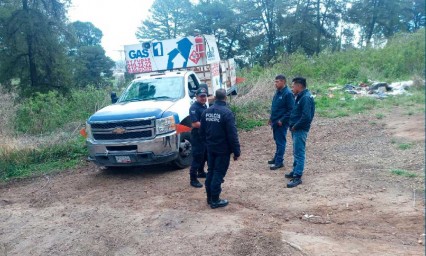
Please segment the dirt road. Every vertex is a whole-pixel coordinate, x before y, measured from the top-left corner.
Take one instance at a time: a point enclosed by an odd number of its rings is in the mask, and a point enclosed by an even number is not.
[[[249,132],[241,132],[242,159],[232,163],[224,184],[223,197],[231,201],[227,208],[211,210],[206,204],[204,190],[189,187],[188,170],[174,170],[166,166],[160,166],[127,170],[103,171],[91,164],[62,173],[0,185],[0,255],[296,255],[424,255],[424,115],[404,115],[400,110],[379,119],[373,115],[333,119],[316,118],[308,139],[307,162],[303,185],[293,189],[285,188],[284,170],[270,171],[266,163],[271,156],[274,148],[270,130],[265,126]],[[292,160],[290,139],[286,155],[286,171],[290,170]],[[391,170],[402,170],[402,175],[395,175]],[[417,177],[404,177],[407,172]],[[400,147],[402,143],[409,146]]]

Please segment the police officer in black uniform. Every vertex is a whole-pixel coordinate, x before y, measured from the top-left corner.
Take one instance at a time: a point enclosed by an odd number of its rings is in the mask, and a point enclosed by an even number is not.
[[[218,89],[215,94],[216,101],[214,105],[203,112],[201,119],[200,135],[202,140],[206,143],[208,158],[208,171],[205,183],[207,198],[207,202],[211,208],[225,207],[228,203],[228,201],[224,199],[220,199],[221,185],[224,181],[225,176],[230,163],[230,157],[233,152],[234,158],[233,156],[235,162],[240,155],[240,146],[234,116],[230,109],[226,105],[226,90],[222,89]]]
[[[199,134],[200,122],[202,113],[207,109],[206,103],[207,99],[207,92],[206,88],[199,88],[196,93],[196,101],[190,106],[189,113],[192,124],[191,138],[192,148],[192,153],[193,159],[190,170],[190,185],[194,187],[199,188],[204,186],[199,182],[197,178],[205,178],[206,174],[204,171],[204,167],[206,160],[207,155],[205,145],[201,140]]]

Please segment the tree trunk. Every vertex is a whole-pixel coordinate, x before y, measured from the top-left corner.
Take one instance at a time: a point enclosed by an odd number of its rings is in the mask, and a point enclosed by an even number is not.
[[[317,55],[319,54],[321,49],[320,50],[321,35],[322,37],[321,29],[320,14],[321,16],[320,9],[320,0],[317,0],[316,7],[316,18],[317,36],[316,43],[315,52]]]
[[[38,86],[37,77],[37,69],[35,61],[35,55],[33,43],[34,39],[33,38],[33,30],[34,32],[33,25],[31,19],[31,13],[27,0],[22,0],[22,5],[28,19],[28,23],[26,39],[28,50],[29,69],[30,75],[30,84],[32,88],[34,88]]]
[[[366,45],[368,48],[371,44],[371,39],[373,35],[377,19],[377,7],[379,3],[380,0],[374,0],[373,3],[373,7],[371,20],[366,30]]]

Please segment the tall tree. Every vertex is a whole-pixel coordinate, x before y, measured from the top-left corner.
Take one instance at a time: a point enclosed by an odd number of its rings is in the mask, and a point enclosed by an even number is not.
[[[404,10],[406,14],[403,17],[405,23],[408,31],[413,32],[414,32],[423,27],[425,27],[426,20],[425,5],[425,1],[423,0],[413,0],[411,1],[407,1],[406,5],[404,6]]]
[[[292,53],[298,50],[303,50],[306,54],[311,55],[320,53],[325,48],[334,47],[337,43],[338,39],[336,36],[341,15],[342,17],[343,5],[343,1],[339,0],[294,0],[291,4],[288,12],[282,15],[282,20],[280,23],[280,33],[283,38],[283,45],[288,53]]]
[[[150,10],[150,16],[142,22],[141,26],[137,28],[136,37],[142,41],[145,40],[153,40],[151,39],[161,40],[175,38],[181,36],[185,36],[185,33],[190,24],[193,19],[191,18],[193,6],[189,0],[182,0],[178,1],[174,0],[155,0]]]
[[[276,52],[276,45],[278,20],[277,19],[280,11],[285,5],[283,0],[250,0],[245,2],[254,8],[257,12],[257,15],[253,17],[256,21],[258,20],[262,25],[262,32],[265,36],[266,44],[265,60],[267,61],[271,60],[274,56]]]
[[[358,25],[361,29],[361,40],[366,46],[370,46],[373,38],[380,39],[392,37],[397,32],[405,30],[404,29],[403,19],[405,7],[409,1],[403,0],[353,0],[351,8],[348,10],[346,18],[347,21]]]
[[[93,25],[91,22],[85,22],[77,21],[70,24],[70,28],[71,30],[74,34],[77,42],[77,46],[93,46],[100,45],[103,34],[101,30]]]
[[[78,50],[77,54],[74,59],[74,73],[73,71],[75,85],[78,87],[83,88],[89,85],[92,85],[98,87],[104,86],[108,84],[108,78],[111,78],[112,74],[112,69],[115,64],[113,60],[106,56],[103,48],[98,45],[93,46],[81,46]]]
[[[107,84],[108,79],[113,75],[111,70],[115,64],[113,60],[106,56],[105,51],[100,44],[101,44],[102,35],[102,31],[89,22],[83,22],[77,21],[70,24],[76,42],[77,42],[75,47],[71,52],[71,57],[73,65],[72,71],[74,83],[77,87],[84,87],[89,85],[93,85],[98,87]]]
[[[10,15],[4,18],[4,25],[0,27],[4,47],[0,48],[0,54],[2,58],[0,69],[0,82],[6,85],[10,85],[12,79],[18,79],[22,95],[30,95],[36,92],[45,92],[52,89],[62,91],[66,91],[69,81],[69,77],[66,67],[67,61],[65,51],[67,33],[65,28],[67,1],[51,0],[22,0],[18,6],[16,1],[8,2],[18,7]]]
[[[221,57],[227,59],[241,53],[242,46],[239,44],[248,37],[244,32],[244,28],[248,23],[248,19],[252,18],[250,11],[253,8],[244,8],[240,1],[230,0],[202,0],[194,7],[195,13],[193,19],[198,22],[193,22],[191,27],[189,27],[187,34],[192,36],[192,33],[205,34],[210,34],[216,37],[220,54]]]

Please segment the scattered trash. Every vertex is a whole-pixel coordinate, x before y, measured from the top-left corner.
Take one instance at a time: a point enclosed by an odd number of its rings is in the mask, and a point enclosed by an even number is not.
[[[362,83],[358,85],[348,84],[344,84],[343,88],[338,86],[329,89],[330,91],[334,91],[339,89],[349,94],[363,96],[368,96],[373,97],[379,99],[383,99],[391,95],[393,96],[395,95],[408,94],[407,88],[413,86],[414,82],[410,80],[411,81],[392,82],[394,83],[389,84],[385,82],[373,82],[370,86],[366,83]],[[330,95],[334,94],[329,94],[330,99]]]

